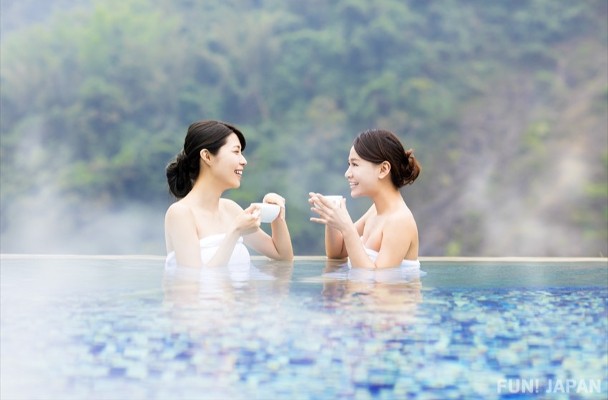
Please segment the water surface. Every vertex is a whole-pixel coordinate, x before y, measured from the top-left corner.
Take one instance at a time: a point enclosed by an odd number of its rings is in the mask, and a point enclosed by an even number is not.
[[[288,263],[255,259],[253,269],[208,275],[203,281],[185,275],[164,276],[161,258],[14,257],[3,256],[1,264],[1,297],[2,399],[271,399],[514,398],[606,398],[608,373],[607,317],[608,269],[605,260],[590,262],[508,262],[423,262],[424,277],[377,282],[373,276],[347,273],[336,263],[304,258]],[[568,382],[601,384],[600,390],[575,391],[555,384]],[[523,381],[532,387],[514,386]]]

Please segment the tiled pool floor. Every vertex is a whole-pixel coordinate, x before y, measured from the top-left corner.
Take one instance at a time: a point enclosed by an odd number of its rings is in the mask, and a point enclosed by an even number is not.
[[[306,399],[481,398],[606,398],[608,377],[608,270],[605,264],[470,264],[422,263],[427,275],[410,282],[384,283],[341,277],[323,278],[323,273],[337,266],[317,260],[298,260],[293,264],[257,261],[249,274],[218,276],[203,283],[187,279],[163,279],[162,261],[141,259],[51,259],[3,258],[1,266],[1,315],[2,399]]]

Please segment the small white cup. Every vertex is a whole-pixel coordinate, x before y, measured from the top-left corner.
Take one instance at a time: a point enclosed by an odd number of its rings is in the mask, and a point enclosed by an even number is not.
[[[339,195],[324,195],[322,196],[335,204],[335,205],[339,207],[341,203],[343,196]]]
[[[258,206],[260,210],[260,217],[262,223],[269,223],[273,221],[278,217],[280,210],[280,206],[275,204],[263,203],[252,203],[252,205]]]

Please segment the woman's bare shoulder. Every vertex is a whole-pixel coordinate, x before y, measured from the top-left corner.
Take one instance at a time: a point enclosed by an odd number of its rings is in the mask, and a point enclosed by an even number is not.
[[[230,212],[235,212],[242,211],[243,209],[240,205],[233,200],[224,198],[220,198],[220,206],[224,209]]]
[[[170,219],[179,218],[186,216],[191,216],[191,211],[189,206],[183,202],[177,201],[170,205],[167,210],[165,216],[166,219]]]
[[[407,206],[392,214],[388,220],[388,224],[392,226],[416,226],[416,222],[412,213]]]

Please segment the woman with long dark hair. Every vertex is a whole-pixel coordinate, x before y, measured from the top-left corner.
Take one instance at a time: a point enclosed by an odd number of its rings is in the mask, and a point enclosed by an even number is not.
[[[165,170],[170,191],[178,200],[167,209],[165,220],[165,236],[167,255],[167,266],[195,267],[210,266],[223,266],[236,263],[241,264],[251,262],[247,246],[272,259],[287,260],[293,259],[292,243],[285,219],[285,199],[273,192],[264,196],[263,202],[280,205],[280,215],[271,223],[272,237],[260,228],[260,208],[253,205],[243,210],[236,202],[221,197],[224,191],[240,187],[247,161],[242,153],[246,146],[244,135],[235,126],[219,121],[198,121],[189,126],[183,148]]]

